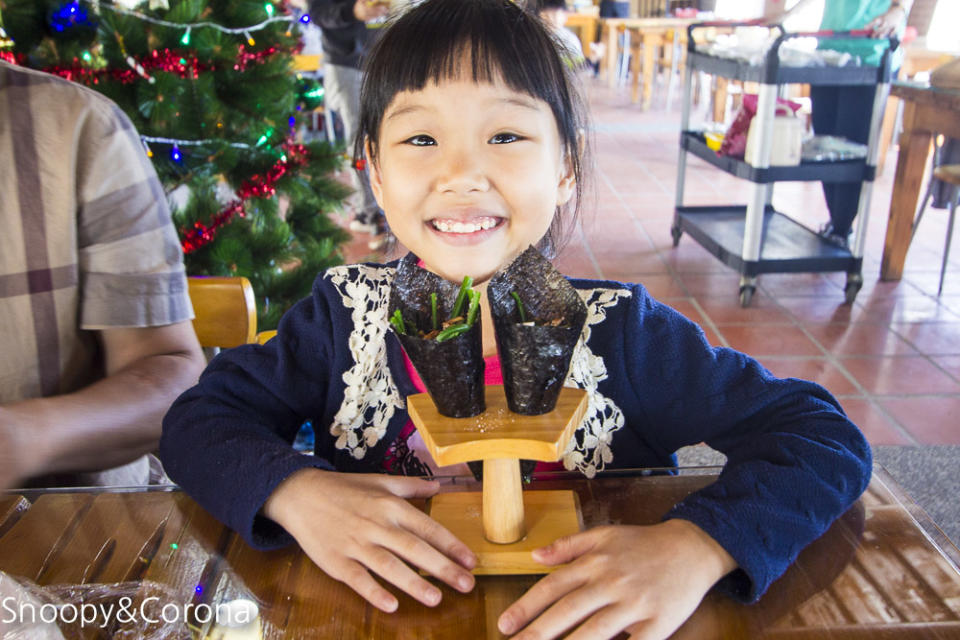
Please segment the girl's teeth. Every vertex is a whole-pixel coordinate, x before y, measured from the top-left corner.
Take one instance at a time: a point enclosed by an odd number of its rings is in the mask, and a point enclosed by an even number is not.
[[[433,221],[434,227],[440,231],[448,233],[459,233],[463,234],[474,233],[481,230],[491,229],[497,225],[496,220],[492,218],[483,218],[481,221],[473,223],[455,222],[451,223],[446,221]]]

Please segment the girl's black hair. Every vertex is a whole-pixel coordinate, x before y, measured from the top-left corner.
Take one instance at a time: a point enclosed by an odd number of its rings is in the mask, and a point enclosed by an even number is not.
[[[361,90],[359,126],[354,148],[355,159],[363,158],[365,139],[370,141],[371,162],[377,162],[379,136],[384,112],[399,92],[422,90],[428,83],[461,78],[461,73],[470,72],[475,82],[491,82],[499,78],[512,89],[548,103],[555,118],[563,148],[577,183],[571,209],[570,223],[576,219],[581,206],[583,168],[586,150],[586,108],[570,70],[560,57],[558,47],[549,29],[536,14],[509,0],[427,0],[395,18],[384,30],[365,61],[365,75]],[[549,256],[563,241],[565,223],[558,212],[540,247]],[[470,69],[461,69],[465,53],[469,53]]]

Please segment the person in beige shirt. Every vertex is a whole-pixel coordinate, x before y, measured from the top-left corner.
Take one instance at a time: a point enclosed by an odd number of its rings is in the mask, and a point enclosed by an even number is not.
[[[142,484],[149,480],[147,453],[157,448],[162,415],[179,393],[195,382],[205,362],[190,322],[192,313],[179,244],[163,191],[131,122],[116,105],[94,91],[50,75],[0,62],[0,254],[0,459],[0,489],[23,485]]]

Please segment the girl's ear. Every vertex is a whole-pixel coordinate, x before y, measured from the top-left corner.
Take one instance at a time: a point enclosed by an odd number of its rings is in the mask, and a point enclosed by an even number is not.
[[[365,162],[368,172],[369,181],[371,189],[380,208],[383,209],[382,188],[382,175],[378,163],[373,160],[373,155],[369,138],[365,138],[364,145],[364,150]]]
[[[558,186],[557,195],[557,207],[562,206],[566,204],[574,194],[576,183],[576,179],[571,160],[569,154],[564,154]]]

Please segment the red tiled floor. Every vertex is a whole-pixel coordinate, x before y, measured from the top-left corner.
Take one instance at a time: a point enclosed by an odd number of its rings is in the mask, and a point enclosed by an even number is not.
[[[732,346],[761,359],[777,375],[815,379],[840,397],[845,408],[874,445],[925,442],[960,444],[960,428],[953,427],[960,412],[960,250],[951,262],[942,297],[936,297],[945,216],[935,216],[920,227],[907,258],[903,280],[883,283],[878,278],[897,151],[891,147],[886,170],[875,182],[863,265],[864,285],[853,305],[844,304],[845,274],[762,274],[751,308],[741,309],[738,298],[739,276],[686,234],[675,249],[670,232],[674,211],[679,111],[643,110],[630,101],[629,88],[610,90],[603,82],[586,81],[592,113],[595,180],[585,190],[581,228],[556,263],[568,274],[640,282],[655,296],[702,325],[711,344]],[[746,204],[752,185],[724,173],[689,155],[684,204]],[[774,191],[774,206],[814,229],[828,219],[819,183],[778,183]],[[347,248],[350,261],[372,257],[364,235]]]
[[[960,323],[921,323],[913,324],[893,323],[890,328],[912,345],[923,354],[936,356],[947,355],[960,355]]]
[[[914,439],[905,435],[902,429],[898,428],[895,422],[869,400],[864,398],[843,398],[840,403],[848,416],[861,430],[872,445],[906,445],[915,444]]]
[[[933,357],[932,360],[941,368],[960,382],[960,356],[944,356],[942,357]]]
[[[756,325],[769,324],[790,324],[790,318],[773,299],[760,292],[755,295],[749,308],[742,308],[737,297],[731,296],[728,291],[722,295],[710,296],[706,295],[698,297],[698,301],[702,309],[713,322],[718,324],[741,323],[748,323]],[[696,289],[687,277],[681,276],[681,281],[690,289]]]
[[[857,381],[874,395],[934,394],[960,394],[960,384],[942,371],[926,358],[907,356],[895,356],[891,357],[842,357],[840,362]]]
[[[755,325],[749,324],[727,325],[717,325],[719,332],[728,342],[731,347],[757,357],[764,356],[823,356],[821,349],[804,334],[800,328],[790,325]]]
[[[960,438],[958,423],[955,417],[960,415],[960,397],[912,397],[908,398],[882,398],[878,401],[907,430],[922,444],[956,444]]]
[[[886,326],[862,323],[835,324],[804,324],[806,329],[829,353],[848,355],[919,355],[917,351]]]
[[[771,356],[759,357],[760,362],[778,377],[794,377],[808,380],[818,383],[835,395],[860,395],[860,390],[831,362],[826,358],[790,358]]]

